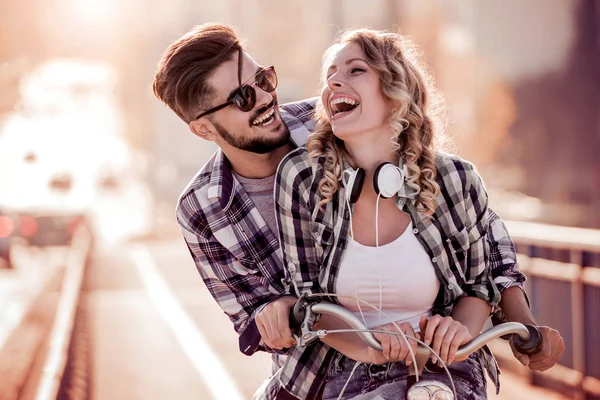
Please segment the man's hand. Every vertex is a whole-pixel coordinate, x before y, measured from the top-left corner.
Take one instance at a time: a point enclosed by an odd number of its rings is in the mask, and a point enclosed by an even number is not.
[[[520,353],[516,350],[512,338],[510,341],[510,345],[514,355],[524,366],[536,371],[544,371],[550,368],[556,363],[563,353],[565,349],[564,340],[558,331],[546,326],[537,326],[538,331],[539,330],[542,337],[542,348],[535,354],[531,355],[527,355]]]
[[[284,348],[288,348],[296,344],[296,340],[293,337],[289,325],[289,316],[290,310],[297,300],[297,298],[290,296],[284,296],[268,304],[256,315],[255,320],[260,334],[265,344],[271,348],[280,350]]]

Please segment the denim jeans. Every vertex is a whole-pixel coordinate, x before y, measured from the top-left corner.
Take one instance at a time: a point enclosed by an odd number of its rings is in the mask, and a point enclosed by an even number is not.
[[[344,391],[342,399],[365,400],[387,400],[406,399],[408,370],[404,363],[397,362],[379,365],[373,364],[359,364],[355,370]],[[487,399],[485,376],[478,356],[475,352],[465,361],[452,363],[448,368],[452,376],[457,393],[457,398],[461,400],[480,400]],[[338,353],[327,374],[322,400],[333,400],[338,399],[339,395],[346,383],[356,363],[352,360]],[[448,387],[452,388],[450,381],[444,369],[428,361],[420,378],[445,383]]]

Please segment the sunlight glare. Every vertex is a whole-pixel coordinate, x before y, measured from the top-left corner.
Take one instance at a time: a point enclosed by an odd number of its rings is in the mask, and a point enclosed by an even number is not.
[[[73,5],[76,15],[80,15],[83,19],[90,20],[110,20],[114,15],[116,11],[116,2],[113,0],[73,0],[74,5]]]

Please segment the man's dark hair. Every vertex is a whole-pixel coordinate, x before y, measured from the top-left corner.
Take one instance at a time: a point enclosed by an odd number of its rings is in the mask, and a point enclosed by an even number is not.
[[[208,79],[217,67],[233,58],[233,54],[239,51],[243,45],[241,41],[231,27],[221,24],[210,23],[198,26],[173,43],[167,48],[158,65],[153,82],[153,90],[157,98],[166,104],[183,120],[187,123],[192,121],[198,110],[205,107],[207,102],[214,96],[215,89],[209,86]]]

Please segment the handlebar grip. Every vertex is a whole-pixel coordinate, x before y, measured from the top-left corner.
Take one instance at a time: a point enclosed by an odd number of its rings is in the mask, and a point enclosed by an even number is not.
[[[304,320],[306,312],[305,303],[304,298],[300,298],[294,305],[290,310],[289,319],[289,325],[290,329],[295,330],[300,327]]]
[[[540,349],[542,345],[542,337],[539,331],[535,326],[529,325],[525,325],[530,333],[530,339],[526,341],[522,340],[517,334],[513,335],[513,342],[517,350],[521,353],[529,355],[537,353]]]

